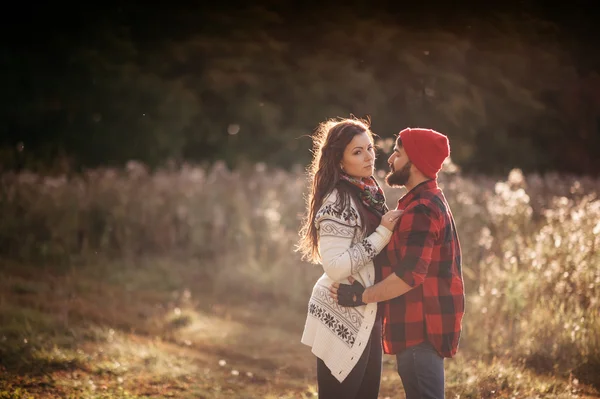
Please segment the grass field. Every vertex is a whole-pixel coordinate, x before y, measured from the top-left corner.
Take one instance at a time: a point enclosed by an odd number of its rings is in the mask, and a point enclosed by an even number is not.
[[[94,170],[81,177],[47,177],[28,174],[0,176],[0,399],[49,398],[316,398],[316,363],[308,348],[300,344],[309,292],[321,269],[301,262],[293,251],[303,204],[304,180],[300,171],[284,172],[259,165],[243,170],[189,168],[150,174],[137,164],[125,170]],[[447,398],[600,398],[600,219],[599,180],[556,176],[522,176],[517,170],[504,180],[447,175],[439,178],[455,216],[463,248],[467,306],[459,356],[446,362]],[[403,393],[392,356],[385,356],[380,398],[403,398]],[[390,206],[402,192],[385,188]]]
[[[257,297],[216,292],[194,265],[156,259],[130,261],[97,261],[58,273],[14,263],[3,263],[0,300],[0,398],[305,398],[316,397],[315,362],[308,348],[298,343],[305,317],[303,310],[273,303],[267,307]],[[600,397],[597,390],[572,378],[558,378],[550,373],[540,374],[507,358],[485,358],[462,351],[457,358],[447,361],[447,398],[555,398]],[[403,394],[392,356],[385,356],[380,398],[402,398]]]

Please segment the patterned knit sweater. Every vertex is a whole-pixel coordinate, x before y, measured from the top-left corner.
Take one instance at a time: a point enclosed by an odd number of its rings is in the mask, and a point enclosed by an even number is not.
[[[338,209],[335,204],[338,194],[335,189],[324,201],[315,218],[315,222],[319,236],[319,247],[324,273],[315,284],[309,301],[308,314],[301,342],[311,347],[312,352],[325,363],[335,377],[342,382],[357,363],[367,345],[377,312],[377,302],[357,307],[341,307],[329,294],[328,287],[334,282],[348,283],[349,275],[366,287],[373,285],[375,278],[373,259],[389,242],[392,232],[380,224],[369,237],[361,237],[361,223],[356,204],[353,200],[348,208],[343,210]]]

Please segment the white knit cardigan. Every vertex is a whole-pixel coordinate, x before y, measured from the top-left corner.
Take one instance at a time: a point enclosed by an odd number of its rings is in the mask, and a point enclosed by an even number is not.
[[[301,342],[311,347],[313,354],[322,359],[336,379],[342,382],[358,362],[368,342],[377,312],[377,304],[373,303],[356,307],[342,307],[330,296],[328,288],[333,282],[349,283],[348,276],[352,277],[366,287],[373,285],[375,277],[374,265],[372,260],[389,242],[392,232],[380,224],[371,235],[365,238],[361,233],[361,222],[355,202],[351,199],[349,208],[342,210],[338,209],[335,204],[339,193],[335,190],[323,200],[323,204],[317,213],[314,222],[318,230],[320,255],[324,273],[315,284],[309,301],[308,314]]]

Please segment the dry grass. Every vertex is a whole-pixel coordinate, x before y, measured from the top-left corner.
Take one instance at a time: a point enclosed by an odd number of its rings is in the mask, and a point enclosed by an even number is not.
[[[167,397],[224,398],[312,397],[315,392],[315,362],[308,349],[299,344],[309,292],[321,269],[302,264],[293,250],[303,206],[304,179],[301,173],[267,169],[263,164],[230,172],[219,164],[209,170],[188,166],[179,171],[162,170],[152,174],[134,162],[125,170],[94,170],[73,178],[7,174],[0,177],[0,395],[0,399],[36,397],[107,398]],[[463,249],[467,307],[459,357],[447,362],[448,398],[546,398],[597,397],[600,386],[600,204],[600,180],[561,176],[523,176],[515,170],[504,180],[445,173],[439,178],[457,221]],[[386,357],[381,397],[399,398],[402,390],[391,358]],[[401,191],[386,189],[391,207]]]
[[[83,264],[59,274],[17,264],[2,264],[3,277],[0,286],[0,398],[235,398],[311,398],[316,396],[314,359],[307,348],[298,342],[305,314],[284,304],[252,302],[251,297],[227,296],[214,290],[195,270],[194,265],[154,259],[131,262]],[[509,359],[484,359],[463,351],[456,359],[447,361],[448,398],[553,398],[600,397],[593,387],[551,375],[539,375],[522,364],[516,364]],[[402,392],[393,357],[386,355],[380,398],[402,398]],[[104,272],[118,269],[116,274]]]
[[[200,281],[191,264],[184,266],[169,262],[147,261],[137,265],[111,265],[111,269],[120,269],[125,277],[120,278],[99,272],[99,264],[84,265],[60,275],[45,273],[18,265],[3,265],[0,310],[0,353],[2,372],[0,379],[0,397],[71,397],[75,398],[132,397],[234,397],[243,392],[250,397],[261,397],[288,392],[290,397],[295,397],[309,386],[312,373],[306,350],[298,341],[299,319],[277,309],[242,306],[218,300],[206,283],[185,284],[186,281]],[[176,289],[166,277],[166,273],[181,282]]]

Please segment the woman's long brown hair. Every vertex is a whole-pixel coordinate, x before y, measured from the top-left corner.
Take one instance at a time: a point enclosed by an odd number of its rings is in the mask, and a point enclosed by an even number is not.
[[[349,206],[350,196],[356,196],[345,184],[339,184],[341,171],[341,163],[345,149],[355,136],[366,132],[372,141],[373,137],[368,120],[355,118],[337,120],[331,119],[319,124],[313,135],[313,160],[307,169],[309,181],[309,192],[306,203],[307,211],[300,232],[300,240],[296,250],[302,253],[302,259],[316,264],[321,260],[318,248],[318,236],[314,221],[316,215],[322,204],[324,199],[334,188],[338,189],[339,194],[336,205],[341,211]],[[361,220],[365,220],[361,206],[359,212]],[[362,223],[363,234],[367,223]]]

